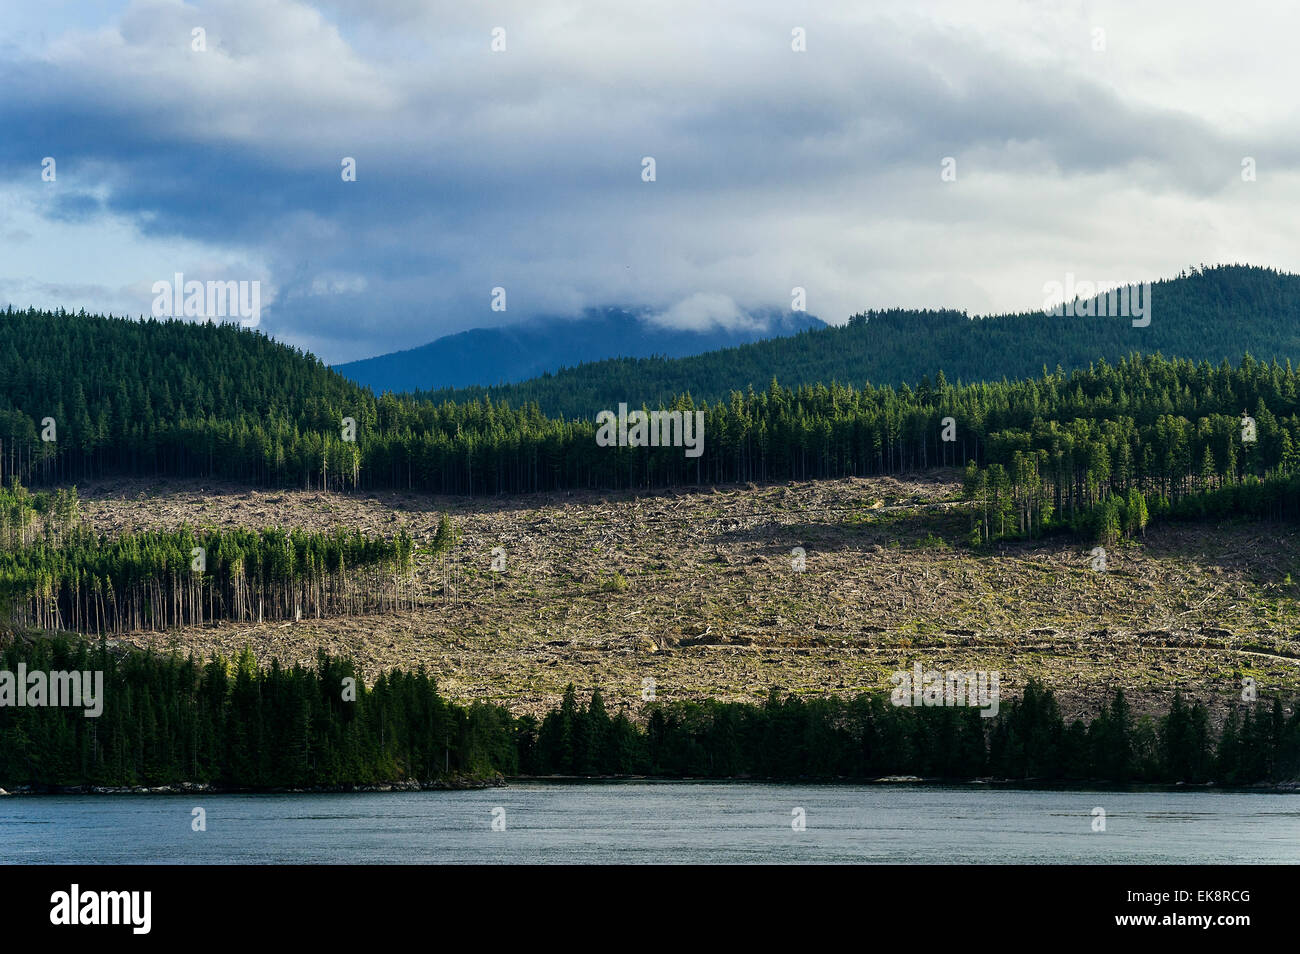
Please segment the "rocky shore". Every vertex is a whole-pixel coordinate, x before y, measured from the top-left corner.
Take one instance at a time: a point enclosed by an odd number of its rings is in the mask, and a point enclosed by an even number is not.
[[[187,782],[156,786],[108,786],[86,785],[65,786],[45,785],[21,785],[7,791],[0,787],[0,797],[10,795],[123,795],[240,794],[309,794],[457,790],[504,787],[505,779],[499,773],[491,776],[462,776],[426,781],[412,779],[384,782],[301,787],[244,788]]]
[[[239,794],[312,794],[468,790],[507,786],[508,779],[499,773],[491,776],[460,776],[423,782],[412,779],[385,782],[302,787],[242,788],[188,782],[157,786],[91,786],[20,785],[10,790],[0,789],[0,797],[15,795],[124,795]],[[721,779],[703,778],[685,779],[638,776],[512,776],[509,781],[529,781],[596,784],[616,782],[657,781],[767,782],[782,781],[793,784],[953,784],[959,780],[900,775],[864,779],[767,779],[745,778]],[[1140,783],[1117,787],[1171,792],[1186,789],[1220,789],[1300,793],[1300,779],[1243,786],[1218,786],[1210,782],[1194,784],[1150,785]],[[1041,779],[978,778],[964,780],[967,784],[1017,788],[1066,788],[1076,785],[1103,790],[1113,787],[1101,780],[1048,781]]]

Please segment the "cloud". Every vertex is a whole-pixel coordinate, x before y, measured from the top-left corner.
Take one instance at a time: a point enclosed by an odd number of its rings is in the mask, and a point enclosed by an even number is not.
[[[754,330],[765,327],[765,322],[742,312],[734,300],[728,296],[720,294],[698,293],[675,304],[665,311],[648,316],[646,320],[650,323],[667,329],[700,332],[718,329],[729,331]]]
[[[1300,228],[1283,211],[1300,199],[1300,142],[1287,89],[1286,23],[1300,17],[1250,2],[1231,20],[1180,4],[907,2],[831,3],[796,9],[775,0],[640,3],[627,0],[423,4],[408,0],[216,0],[196,6],[172,0],[136,0],[103,22],[51,23],[39,45],[29,15],[1,70],[0,168],[23,224],[0,221],[11,256],[0,268],[5,288],[65,288],[68,308],[120,306],[125,291],[207,262],[244,270],[279,290],[262,329],[334,361],[408,347],[457,330],[614,303],[648,307],[672,328],[736,322],[760,307],[788,308],[791,287],[806,287],[809,311],[833,322],[868,306],[951,306],[984,311],[1037,307],[1043,283],[1070,272],[1139,280],[1171,274],[1192,261],[1237,260],[1292,267],[1300,250]],[[58,184],[40,182],[39,159],[58,158]],[[1242,156],[1259,159],[1258,182],[1240,180]],[[508,288],[508,313],[490,310],[493,287]],[[656,158],[657,180],[642,181],[642,157]],[[356,159],[357,181],[341,180],[342,158]],[[791,50],[793,27],[806,30],[807,52]],[[506,51],[491,51],[493,28],[505,28]],[[940,178],[943,158],[956,159],[956,181]],[[205,30],[206,51],[193,50],[194,29]],[[63,254],[75,233],[78,257]]]

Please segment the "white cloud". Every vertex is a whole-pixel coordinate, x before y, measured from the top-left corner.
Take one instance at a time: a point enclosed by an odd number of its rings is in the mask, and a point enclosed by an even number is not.
[[[649,323],[670,329],[699,332],[720,329],[728,331],[751,330],[762,327],[764,323],[742,312],[732,298],[721,294],[697,293],[665,310],[647,317]]]
[[[465,328],[606,304],[649,307],[671,327],[728,326],[760,307],[788,308],[792,286],[807,288],[809,312],[833,323],[867,307],[957,307],[979,312],[1038,308],[1043,283],[1070,273],[1137,280],[1169,276],[1192,262],[1243,261],[1291,268],[1300,257],[1300,144],[1292,95],[1298,70],[1289,48],[1300,10],[1244,0],[1227,13],[1211,2],[884,0],[865,5],[846,0],[799,7],[776,1],[582,0],[423,4],[412,0],[328,0],[317,9],[296,0],[136,1],[110,24],[58,31],[40,53],[46,73],[9,102],[14,110],[30,95],[43,115],[76,107],[112,125],[70,142],[59,183],[106,196],[111,212],[77,225],[80,255],[33,260],[33,250],[58,248],[73,225],[28,215],[0,232],[29,234],[0,277],[86,292],[67,306],[109,307],[92,289],[123,287],[170,264],[216,258],[264,267],[282,293],[264,328],[336,361],[414,345]],[[492,313],[488,294],[498,284],[509,289],[509,312]],[[358,158],[358,182],[339,182],[340,156]],[[189,50],[191,27],[208,29],[208,54]],[[1258,159],[1258,182],[1240,181],[1241,157]],[[807,29],[807,53],[790,51],[791,27]],[[642,156],[656,157],[658,181],[640,181]],[[490,30],[507,29],[507,52],[490,52]],[[940,180],[942,157],[957,158],[957,181]],[[48,155],[40,136],[21,143],[22,155]],[[1092,49],[1095,28],[1105,29],[1105,50]]]

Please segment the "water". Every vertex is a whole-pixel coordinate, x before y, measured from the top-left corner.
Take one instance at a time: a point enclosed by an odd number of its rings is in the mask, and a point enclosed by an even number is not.
[[[1031,791],[961,786],[637,782],[589,785],[521,783],[493,790],[364,794],[40,796],[0,798],[0,863],[643,863],[927,862],[934,863],[1293,863],[1300,861],[1300,795],[1217,791],[1165,792]],[[206,809],[206,832],[191,831],[194,807]],[[1093,832],[1094,807],[1105,808],[1105,832]],[[807,830],[791,830],[794,808],[803,808]],[[505,831],[492,831],[493,809],[504,808]]]

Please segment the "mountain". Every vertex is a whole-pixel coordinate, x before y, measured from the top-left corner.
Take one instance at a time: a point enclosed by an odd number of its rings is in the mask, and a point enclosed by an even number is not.
[[[1095,470],[1081,486],[1121,488],[1132,473],[1170,494],[1194,476],[1293,471],[1300,440],[1300,378],[1290,363],[1300,352],[1300,276],[1235,266],[1198,270],[1152,286],[1152,322],[1138,329],[1128,318],[1048,317],[1041,313],[973,319],[959,312],[867,312],[846,325],[684,358],[602,361],[512,387],[463,394],[459,404],[412,395],[375,395],[305,354],[237,325],[125,319],[33,310],[0,312],[0,483],[76,481],[107,475],[214,477],[262,485],[410,490],[477,495],[587,488],[800,479],[904,472],[943,463],[998,463],[1013,475],[1028,465],[1015,454],[1030,449],[1052,467]],[[610,447],[596,442],[596,415],[621,404],[687,403],[687,391],[697,407],[706,396],[708,440],[692,458],[680,446]],[[1233,444],[1243,410],[1258,420],[1258,445],[1245,450]],[[952,416],[960,436],[940,442],[937,424]],[[1160,350],[1177,361],[1125,355]],[[1055,374],[1056,366],[1084,368],[1073,374]]]
[[[520,381],[581,363],[616,357],[686,356],[826,326],[824,322],[807,314],[766,308],[731,317],[724,325],[701,315],[702,330],[690,330],[657,321],[652,310],[613,308],[589,309],[579,318],[540,317],[524,325],[476,329],[444,337],[416,348],[336,365],[334,369],[351,380],[381,393],[499,384]],[[667,321],[693,319],[675,309],[667,313]]]
[[[954,310],[887,310],[859,313],[845,326],[833,326],[683,358],[613,358],[503,386],[441,389],[418,394],[436,402],[490,399],[517,407],[535,402],[545,415],[586,417],[620,402],[655,407],[687,392],[697,401],[726,399],[731,392],[765,388],[773,379],[788,387],[817,383],[914,385],[942,369],[949,381],[993,381],[1031,377],[1047,370],[1085,368],[1102,357],[1112,363],[1135,352],[1218,362],[1248,353],[1263,359],[1300,357],[1300,276],[1260,267],[1233,265],[1189,269],[1175,278],[1150,284],[1152,308],[1149,324],[1137,328],[1129,317],[1050,317],[1041,311],[981,317]]]

